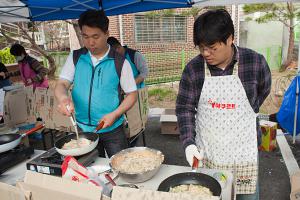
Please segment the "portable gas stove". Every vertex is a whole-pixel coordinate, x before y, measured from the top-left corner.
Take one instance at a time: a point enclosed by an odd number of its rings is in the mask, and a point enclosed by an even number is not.
[[[58,153],[55,149],[56,148],[51,148],[53,149],[50,149],[46,152],[35,158],[26,163],[27,169],[29,170],[52,175],[58,176],[62,176],[62,173],[61,166],[63,162],[64,158],[64,156]],[[99,150],[95,149],[94,150],[86,154],[81,156],[75,157],[79,163],[80,163],[84,166],[88,166],[93,163],[98,156],[98,151]]]
[[[13,149],[6,152],[0,153],[0,174],[4,173],[6,171],[10,168],[27,159],[30,158],[34,151],[33,147],[28,147],[22,144],[23,145],[19,145]]]

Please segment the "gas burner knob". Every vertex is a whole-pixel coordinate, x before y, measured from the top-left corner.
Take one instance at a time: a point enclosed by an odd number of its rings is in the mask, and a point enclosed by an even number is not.
[[[33,171],[37,171],[36,170],[34,165],[30,165],[29,168],[29,170]]]

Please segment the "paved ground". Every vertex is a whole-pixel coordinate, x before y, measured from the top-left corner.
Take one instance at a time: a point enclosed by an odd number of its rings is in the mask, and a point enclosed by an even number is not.
[[[260,152],[260,175],[259,179],[260,183],[260,200],[289,200],[290,189],[290,185],[288,173],[279,150],[270,153],[266,152]],[[185,159],[185,155],[180,143],[178,135],[162,135],[160,132],[160,126],[159,117],[150,117],[146,127],[145,135],[146,133],[146,146],[157,149],[163,152],[165,156],[165,164],[182,165],[187,166],[188,164]],[[138,146],[142,146],[142,141],[139,137]],[[296,151],[295,149],[300,149],[300,143],[299,144],[299,148],[294,148],[294,151]],[[300,159],[300,150],[299,151],[299,161]]]
[[[287,136],[286,137],[291,149],[298,164],[300,163],[300,135],[296,136],[295,144],[292,143],[292,136],[289,135]]]

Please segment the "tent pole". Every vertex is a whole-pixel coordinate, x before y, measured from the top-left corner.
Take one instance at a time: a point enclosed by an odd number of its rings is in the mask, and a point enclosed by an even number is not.
[[[298,67],[297,71],[296,92],[295,112],[294,116],[294,120],[293,137],[293,144],[295,144],[295,140],[297,129],[297,114],[298,110],[299,98],[299,92],[298,77],[300,73],[300,42],[299,40],[298,53]]]
[[[102,0],[98,0],[98,2],[100,10],[103,10],[104,12]]]
[[[296,88],[296,97],[295,108],[294,121],[293,136],[293,144],[295,144],[295,140],[297,129],[296,130],[297,126],[297,115],[298,107],[299,93],[298,78],[297,76],[296,85],[297,83]]]
[[[298,61],[297,66],[298,64],[297,72],[297,76],[299,76],[300,74],[300,37],[298,41],[299,42],[298,47]]]

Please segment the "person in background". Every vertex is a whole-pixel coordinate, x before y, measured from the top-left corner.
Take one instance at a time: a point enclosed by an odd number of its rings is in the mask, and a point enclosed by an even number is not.
[[[16,61],[18,62],[19,70],[17,71],[10,72],[6,72],[4,76],[0,74],[0,76],[5,77],[9,76],[11,77],[20,75],[23,82],[25,86],[28,86],[32,85],[34,89],[38,87],[44,88],[48,88],[48,78],[47,80],[48,69],[41,65],[39,61],[27,54],[24,47],[22,45],[18,44],[13,44],[10,49],[10,53],[15,56]]]
[[[10,86],[11,85],[11,81],[9,80],[9,76],[6,76],[7,73],[8,75],[8,71],[4,64],[1,61],[0,63],[0,89],[6,86]]]
[[[146,60],[144,56],[138,51],[121,45],[121,43],[114,37],[110,37],[107,39],[107,43],[119,53],[122,55],[125,55],[125,57],[129,62],[131,66],[135,80],[138,89],[141,89],[145,87],[145,85],[144,81],[148,74],[148,69]],[[127,138],[128,136],[128,139],[130,147],[132,147],[136,146],[138,139],[139,138],[135,135],[131,135],[130,130],[129,131]],[[127,127],[131,121],[128,118],[127,124],[128,122]],[[136,113],[136,117],[140,115],[140,113]],[[139,101],[141,101],[139,95],[138,96]]]
[[[9,76],[4,75],[8,72],[8,71],[4,64],[1,61],[0,63],[0,89],[1,89],[6,86],[10,86],[11,85],[11,81],[9,80]],[[4,100],[3,98],[0,102],[1,102],[0,113],[0,124],[3,124],[4,123],[3,112],[3,104]],[[4,99],[4,96],[3,97]]]
[[[61,72],[60,77],[56,84],[55,91],[55,95],[58,102],[59,111],[63,114],[68,116],[75,111],[75,116],[79,127],[85,132],[92,132],[96,131],[99,135],[99,142],[97,148],[100,156],[105,158],[105,150],[109,157],[128,147],[127,141],[123,127],[124,118],[123,114],[133,106],[137,98],[136,85],[134,79],[132,70],[128,61],[107,44],[109,20],[103,11],[93,10],[88,10],[80,15],[78,23],[81,30],[83,41],[85,47],[71,52],[64,65]],[[126,93],[126,97],[121,101],[120,95],[121,89]],[[72,84],[72,98],[68,95],[68,91]],[[97,125],[103,124],[102,129],[96,130]]]
[[[129,62],[131,66],[135,80],[136,84],[138,89],[146,87],[144,82],[147,76],[149,71],[148,69],[146,60],[144,56],[138,51],[121,45],[119,41],[114,37],[110,37],[107,39],[107,43],[112,47],[117,50],[116,51],[122,55],[125,55],[126,58]]]
[[[183,144],[187,161],[192,166],[194,159],[197,158],[206,167],[214,169],[226,169],[236,173],[237,178],[236,182],[237,200],[259,200],[258,173],[258,137],[258,133],[260,130],[256,114],[271,90],[271,75],[269,67],[264,57],[252,50],[246,48],[242,48],[234,45],[234,27],[230,14],[225,10],[219,9],[217,10],[211,10],[201,15],[195,20],[193,37],[195,46],[199,48],[200,53],[187,64],[183,72],[180,83],[178,96],[176,102],[176,112],[180,133],[180,138]]]

